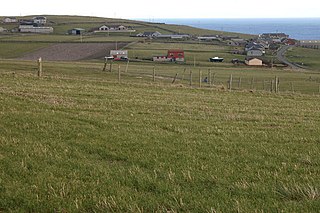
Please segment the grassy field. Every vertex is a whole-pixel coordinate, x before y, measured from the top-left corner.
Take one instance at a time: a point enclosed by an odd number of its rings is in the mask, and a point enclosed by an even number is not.
[[[320,115],[319,96],[296,94],[273,94],[265,92],[227,92],[223,90],[192,87],[183,84],[171,85],[171,79],[159,78],[153,83],[148,72],[150,66],[134,65],[122,79],[122,84],[117,83],[117,73],[101,72],[101,63],[44,63],[44,76],[40,79],[35,77],[36,67],[34,62],[1,61],[0,66],[0,132],[0,211],[28,212],[77,211],[144,212],[317,212],[320,208],[319,154]],[[158,68],[170,73],[164,64]],[[170,66],[177,69],[181,66]]]
[[[311,49],[307,48],[295,47],[287,52],[286,57],[291,61],[298,64],[302,64],[307,67],[314,70],[320,71],[320,50],[318,49]]]

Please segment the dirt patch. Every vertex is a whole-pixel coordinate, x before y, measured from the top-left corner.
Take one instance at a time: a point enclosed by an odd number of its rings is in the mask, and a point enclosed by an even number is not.
[[[31,53],[29,53],[24,56],[18,59],[25,60],[37,60],[40,56],[43,60],[50,61],[75,61],[89,59],[97,59],[102,58],[110,54],[110,50],[115,49],[116,44],[110,43],[65,43],[61,44],[55,44],[51,46],[41,49]],[[119,50],[128,44],[126,43],[118,43],[117,46]]]

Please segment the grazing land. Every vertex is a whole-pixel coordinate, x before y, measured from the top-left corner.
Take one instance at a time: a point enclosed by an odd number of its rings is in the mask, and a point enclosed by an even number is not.
[[[308,70],[295,71],[282,67],[247,67],[243,65],[235,65],[230,62],[234,57],[244,59],[242,55],[231,54],[232,47],[204,42],[166,41],[156,41],[139,38],[99,35],[69,36],[58,34],[51,35],[2,35],[0,39],[0,212],[317,212],[320,208],[320,160],[318,156],[320,151],[320,71],[315,50],[295,48],[286,55],[291,61],[297,55],[305,60]],[[124,21],[89,17],[69,17],[51,16],[52,23],[60,27],[61,33],[71,25],[80,27],[83,23],[96,25],[107,20],[120,23]],[[130,43],[126,48],[129,53],[130,61],[108,63],[104,72],[104,60],[100,59],[109,48]],[[186,63],[155,63],[149,59],[154,55],[165,55],[168,49],[185,49]],[[189,30],[201,34],[205,32],[194,28],[138,22],[131,22],[141,29],[177,31]],[[35,59],[40,56],[44,59],[42,77],[37,77],[38,65]],[[280,80],[280,92],[275,94],[271,87],[276,75]],[[210,63],[207,58],[216,56],[225,57],[224,63]],[[210,77],[211,82],[203,82],[203,77]],[[234,82],[229,89],[231,74]],[[55,61],[64,58],[68,61]]]

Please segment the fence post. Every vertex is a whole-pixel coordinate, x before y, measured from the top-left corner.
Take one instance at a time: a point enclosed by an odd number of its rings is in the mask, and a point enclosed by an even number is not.
[[[129,60],[128,58],[126,67],[125,72],[126,74],[128,72]]]
[[[172,82],[172,84],[174,84],[177,78],[178,74],[177,72]]]
[[[278,91],[278,80],[276,75],[274,80],[275,84],[275,93],[279,92]]]
[[[104,66],[102,71],[106,71],[107,63],[108,60],[106,56],[105,59]]]
[[[209,85],[211,88],[212,84],[212,76],[211,69],[208,69],[208,79]]]
[[[239,89],[241,89],[241,79],[242,81],[241,77],[239,77],[238,86]]]
[[[233,90],[232,89],[232,83],[233,77],[231,73],[229,80],[229,83],[228,88],[229,86],[229,91]]]
[[[155,82],[155,78],[156,74],[155,65],[153,68],[153,82]]]
[[[186,68],[184,68],[184,70],[182,74],[181,82],[183,82],[185,73],[186,72]]]
[[[216,73],[213,73],[212,81],[212,85],[214,85]]]
[[[42,60],[41,56],[38,60],[38,77],[41,77],[42,75]]]
[[[273,90],[273,86],[274,88],[273,84],[273,80],[271,80],[270,91],[272,94]]]
[[[118,83],[121,83],[121,74],[120,65],[118,65]]]
[[[192,70],[190,70],[190,81],[189,85],[192,86]]]
[[[110,63],[110,67],[109,71],[112,72],[112,66],[113,68],[112,64],[113,66],[113,61],[111,59]]]
[[[199,70],[199,85],[200,89],[202,85],[202,72],[200,68]]]
[[[252,77],[251,82],[251,89],[254,89],[254,77]]]

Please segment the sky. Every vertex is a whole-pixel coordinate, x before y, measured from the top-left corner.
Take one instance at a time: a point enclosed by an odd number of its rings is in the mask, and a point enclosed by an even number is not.
[[[121,0],[117,1],[103,0],[43,0],[41,1],[12,0],[1,2],[0,11],[0,16],[49,15],[83,15],[113,18],[135,19],[180,18],[297,18],[320,17],[320,0],[305,0],[301,1],[293,0],[203,0],[199,1],[185,0],[176,1],[170,0]]]

